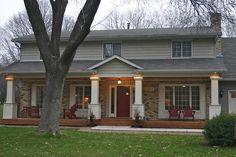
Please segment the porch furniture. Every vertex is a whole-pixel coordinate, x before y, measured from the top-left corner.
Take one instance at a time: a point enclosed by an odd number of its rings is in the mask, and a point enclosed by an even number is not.
[[[180,111],[178,109],[175,108],[169,109],[168,113],[169,111],[169,119],[175,118],[176,119],[180,119]]]
[[[187,108],[183,110],[183,119],[188,118],[192,118],[193,121],[194,119],[195,111],[193,111],[191,107],[187,107]]]
[[[63,110],[64,112],[63,118],[65,119],[67,117],[70,119],[77,118],[75,113],[78,107],[78,104],[74,104],[73,107],[72,105],[70,109],[65,109]]]
[[[40,116],[39,108],[36,106],[26,106],[28,107],[23,107],[23,110],[21,112],[21,117],[24,118],[29,118],[27,117],[34,118],[39,118]]]

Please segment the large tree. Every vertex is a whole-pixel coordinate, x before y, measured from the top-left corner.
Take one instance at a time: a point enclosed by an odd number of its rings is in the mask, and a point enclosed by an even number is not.
[[[0,30],[1,34],[0,39],[0,51],[2,52],[0,58],[1,56],[1,61],[3,66],[7,66],[13,62],[15,62],[19,61],[20,57],[20,45],[16,43],[11,42],[12,39],[28,35],[33,34],[33,30],[31,26],[31,24],[28,18],[27,12],[25,10],[18,13],[9,19],[9,20],[5,25],[1,32],[1,27]],[[38,0],[39,8],[41,12],[43,20],[45,24],[45,27],[48,32],[50,32],[52,28],[52,9],[49,1],[47,0]],[[73,28],[75,22],[73,18],[67,15],[64,18],[62,28],[63,31],[71,31]]]
[[[59,123],[60,109],[63,90],[64,85],[64,81],[74,57],[78,47],[89,33],[91,25],[100,3],[100,0],[86,0],[86,1],[76,20],[73,30],[72,30],[65,49],[61,54],[60,49],[60,41],[62,26],[65,10],[68,4],[68,0],[50,0],[51,5],[53,14],[52,19],[52,30],[49,37],[37,0],[24,0],[24,2],[30,22],[31,23],[39,50],[42,57],[46,72],[45,74],[46,80],[46,87],[43,102],[39,130],[41,132],[48,132],[54,134],[59,133]]]

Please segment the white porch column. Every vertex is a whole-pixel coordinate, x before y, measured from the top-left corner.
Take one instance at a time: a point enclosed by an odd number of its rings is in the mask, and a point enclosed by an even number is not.
[[[13,75],[7,75],[5,78],[7,82],[7,89],[6,102],[4,103],[3,112],[3,119],[10,119],[17,118],[17,105],[15,103],[15,86],[14,79]]]
[[[138,113],[141,117],[142,119],[145,116],[144,105],[142,101],[142,83],[143,77],[140,75],[136,75],[134,76],[135,84],[135,101],[133,105],[132,112],[132,118],[135,119],[135,114]]]
[[[220,77],[218,73],[214,73],[210,75],[211,83],[211,105],[209,107],[209,119],[211,119],[216,116],[220,114],[221,112],[221,105],[219,103],[219,93],[218,84]]]
[[[90,77],[91,83],[91,104],[89,106],[89,116],[92,112],[95,116],[95,119],[101,119],[101,108],[99,102],[99,77],[95,75]]]

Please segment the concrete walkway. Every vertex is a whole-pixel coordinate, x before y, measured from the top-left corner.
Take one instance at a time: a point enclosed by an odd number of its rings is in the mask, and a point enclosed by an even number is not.
[[[127,126],[95,126],[97,127],[93,127],[92,126],[91,131],[111,132],[125,132],[146,133],[163,133],[180,134],[193,134],[202,135],[203,131],[203,129],[181,129],[175,128],[177,129],[161,128],[134,128]]]
[[[135,133],[154,134],[175,134],[186,135],[184,134],[191,135],[202,135],[203,131],[203,129],[181,129],[175,128],[177,129],[161,128],[133,128],[129,126],[97,126],[93,127],[61,127],[59,128],[66,129],[77,129],[81,131],[88,132],[99,132],[118,133]],[[36,128],[39,126],[28,126],[10,125],[0,125],[0,129],[2,127],[15,127],[32,128]]]

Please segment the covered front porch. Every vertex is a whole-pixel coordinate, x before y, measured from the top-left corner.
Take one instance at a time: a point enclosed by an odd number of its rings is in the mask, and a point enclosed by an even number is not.
[[[64,95],[63,93],[61,112],[61,118],[64,118],[64,109],[70,109],[74,104],[78,104],[78,107],[75,113],[77,119],[88,119],[90,114],[93,113],[96,119],[112,119],[116,118],[135,119],[135,114],[139,114],[140,118],[146,120],[167,120],[169,117],[168,109],[174,106],[181,111],[186,107],[192,107],[195,111],[195,120],[204,120],[210,118],[211,101],[215,101],[218,97],[218,92],[216,92],[216,81],[215,76],[211,75],[211,80],[205,77],[197,78],[149,77],[145,77],[139,74],[137,74],[132,77],[100,77],[96,75],[93,75],[89,78],[68,78],[65,82]],[[4,106],[4,119],[25,118],[32,118],[32,116],[21,114],[25,107],[39,107],[39,116],[42,103],[44,88],[44,78],[16,78],[12,80],[8,80],[8,89],[7,102]],[[17,93],[18,97],[15,99],[15,81],[17,81],[19,86]],[[180,121],[183,118],[181,114]]]
[[[65,81],[64,93],[63,94],[61,110],[61,118],[67,118],[64,114],[65,110],[70,108],[76,104],[76,110],[74,114],[77,119],[88,119],[92,113],[96,119],[111,119],[111,120],[123,118],[130,120],[138,116],[141,119],[146,121],[157,120],[167,120],[169,117],[169,110],[174,107],[181,113],[178,121],[183,119],[182,112],[187,108],[191,108],[195,113],[194,120],[203,120],[210,119],[221,112],[221,107],[219,104],[219,97],[218,82],[220,78],[219,72],[210,70],[194,69],[182,69],[185,67],[180,67],[176,70],[176,63],[172,63],[168,66],[174,69],[155,69],[151,70],[146,68],[154,65],[159,66],[167,62],[156,61],[149,65],[150,61],[134,61],[132,62],[118,56],[114,56],[86,68],[86,70],[78,71],[72,64],[72,69]],[[6,75],[7,85],[7,99],[4,105],[4,110],[3,119],[27,118],[21,114],[25,107],[35,107],[39,109],[39,117],[44,93],[44,77],[43,72],[39,73],[26,73],[14,73]],[[185,64],[193,65],[189,62]],[[16,91],[16,83],[18,87]]]

